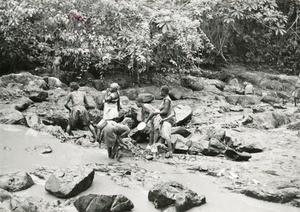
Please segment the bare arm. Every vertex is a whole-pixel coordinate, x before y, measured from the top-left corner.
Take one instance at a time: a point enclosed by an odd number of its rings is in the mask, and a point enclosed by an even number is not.
[[[72,98],[72,94],[69,94],[67,98],[67,100],[64,106],[65,106],[65,108],[69,110],[70,112],[71,110],[71,109],[68,105],[68,104]]]
[[[83,100],[86,108],[88,109],[88,103],[86,95],[84,94]]]

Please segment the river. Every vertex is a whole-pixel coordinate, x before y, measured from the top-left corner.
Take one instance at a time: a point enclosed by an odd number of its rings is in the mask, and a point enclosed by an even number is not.
[[[88,149],[68,143],[61,143],[55,138],[46,134],[40,133],[22,126],[0,125],[0,174],[3,174],[16,171],[25,171],[29,173],[39,166],[61,167],[75,165],[93,163],[108,163],[113,161],[107,158],[107,152],[103,149]],[[169,165],[156,162],[151,162],[135,161],[126,159],[126,161],[134,162],[148,171],[156,171],[163,180],[176,180],[199,194],[204,194],[208,204],[189,210],[191,212],[201,211],[202,212],[214,212],[218,211],[227,212],[251,212],[255,211],[268,212],[296,212],[300,209],[291,206],[267,202],[254,199],[245,196],[241,194],[236,194],[219,187],[216,182],[217,178],[214,178],[201,173],[188,173],[180,171],[175,167]],[[159,210],[155,209],[152,203],[147,200],[148,190],[144,188],[139,189],[125,188],[114,183],[109,176],[97,171],[92,186],[80,194],[122,194],[131,199],[135,206],[132,212],[154,212]],[[45,181],[32,176],[36,184],[29,189],[15,193],[16,195],[25,196],[39,196],[51,202],[58,199],[45,191],[44,187]],[[53,151],[52,153],[43,155],[26,151],[25,148],[45,142],[50,145]],[[63,211],[70,212],[77,211],[74,207],[68,207]]]

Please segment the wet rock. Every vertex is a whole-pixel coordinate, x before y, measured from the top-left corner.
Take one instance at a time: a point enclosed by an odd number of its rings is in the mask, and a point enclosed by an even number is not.
[[[59,169],[54,172],[49,178],[46,182],[45,187],[46,191],[47,191],[57,197],[64,198],[68,198],[76,196],[76,195],[90,187],[93,181],[94,177],[94,170],[91,169],[83,166],[76,166],[72,167],[68,167]]]
[[[12,108],[11,108],[5,107],[7,108],[0,108],[0,123],[7,124],[19,124],[23,125],[25,124],[25,120],[23,114],[19,111]]]
[[[192,108],[188,105],[177,105],[175,106],[174,107],[175,116],[176,120],[176,123],[179,127],[179,125],[183,125],[188,122],[191,118],[193,113]]]
[[[297,199],[298,195],[300,194],[299,189],[291,187],[289,188],[277,189],[279,188],[274,189],[258,186],[249,186],[243,189],[242,188],[241,193],[246,195],[247,196],[261,200],[270,201],[268,202],[286,203],[291,201],[295,199]]]
[[[173,127],[172,130],[172,134],[178,134],[186,138],[187,137],[192,134],[191,133],[191,132],[186,129],[186,128],[179,126],[175,127]]]
[[[154,203],[155,208],[165,208],[171,206],[175,206],[177,212],[178,211],[185,211],[197,206],[199,206],[206,203],[206,198],[202,195],[198,196],[198,194],[189,189],[185,187],[181,184],[174,181],[169,181],[171,182],[163,182],[156,185],[149,191],[148,196],[148,200]]]
[[[181,79],[181,85],[184,87],[189,88],[194,91],[200,91],[204,89],[204,82],[199,78],[191,76],[186,76]]]
[[[32,212],[51,211],[58,211],[60,210],[56,209],[53,207],[47,202],[41,198],[37,197],[26,197],[26,198],[14,196],[11,200],[10,202],[10,206],[13,211],[24,212]]]
[[[35,92],[31,92],[29,95],[29,99],[33,101],[34,102],[41,102],[46,101],[46,100],[48,97],[48,93],[45,91],[33,91]]]
[[[24,172],[14,172],[16,173],[12,173],[0,175],[0,188],[4,189],[5,190],[13,192],[23,190],[28,188],[35,184],[30,176],[30,175]]]
[[[12,103],[15,105],[15,109],[19,111],[23,111],[27,109],[29,106],[33,104],[33,101],[26,97],[23,97],[14,102]]]
[[[255,153],[262,152],[264,148],[263,148],[261,144],[257,142],[253,143],[252,143],[245,145],[239,146],[237,149],[238,151],[250,153]]]
[[[160,87],[158,86],[145,86],[147,87],[142,87],[137,89],[137,92],[140,93],[148,93],[153,94],[156,100],[160,100],[163,99],[161,95],[160,94]]]
[[[138,96],[139,99],[144,103],[151,103],[155,98],[153,94],[149,93],[140,93]]]
[[[224,153],[225,157],[230,160],[237,161],[248,161],[251,157],[252,156],[248,153],[241,153],[236,151],[232,149],[226,149],[226,151]]]
[[[47,154],[52,152],[52,151],[51,147],[47,144],[46,143],[42,143],[42,144],[29,147],[25,149],[25,150],[29,152],[33,152],[43,154]]]
[[[78,212],[117,212],[128,211],[135,207],[134,206],[132,202],[126,197],[122,195],[104,195],[88,194],[90,195],[85,195],[80,197],[74,202],[74,206],[75,206]]]
[[[41,102],[43,103],[36,104],[32,107],[28,108],[24,114],[35,114],[40,118],[41,122],[45,124],[46,125],[56,125],[60,126],[65,129],[67,125],[69,117],[69,113],[68,112],[64,106],[63,103],[55,104],[48,102]]]

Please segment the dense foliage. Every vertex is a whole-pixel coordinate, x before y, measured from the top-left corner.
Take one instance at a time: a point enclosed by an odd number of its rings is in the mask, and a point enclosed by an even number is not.
[[[258,65],[270,65],[286,72],[292,72],[298,69],[299,47],[299,12],[300,4],[299,0],[160,0],[117,0],[113,1],[107,0],[7,0],[0,2],[0,69],[9,72],[20,70],[44,69],[48,71],[59,67],[61,77],[78,78],[84,73],[88,72],[99,78],[112,71],[123,71],[139,79],[139,74],[166,71],[179,71],[184,68],[190,68],[220,62],[240,62]],[[54,63],[55,59],[61,58]]]

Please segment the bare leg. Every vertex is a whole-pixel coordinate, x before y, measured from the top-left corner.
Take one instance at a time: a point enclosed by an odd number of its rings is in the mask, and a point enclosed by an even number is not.
[[[173,150],[171,142],[171,140],[165,140],[167,143],[169,153],[170,152],[174,151]]]
[[[156,129],[153,134],[153,143],[157,143],[159,140],[159,133]]]
[[[91,124],[88,126],[90,130],[94,137],[94,142],[97,141],[97,135],[95,130],[93,126]]]
[[[70,124],[69,123],[66,129],[66,132],[70,135],[72,135],[71,128]]]
[[[108,147],[107,149],[108,153],[108,157],[111,158],[112,158],[112,147]]]

